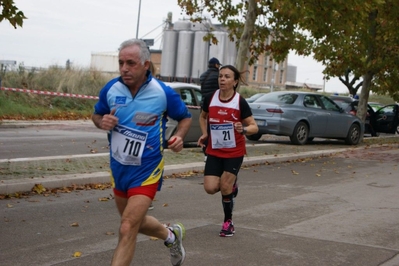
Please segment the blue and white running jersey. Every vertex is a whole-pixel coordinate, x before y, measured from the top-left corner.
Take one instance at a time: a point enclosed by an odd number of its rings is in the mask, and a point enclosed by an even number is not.
[[[126,191],[131,188],[144,185],[154,184],[162,177],[164,165],[163,154],[163,148],[165,144],[165,133],[167,117],[168,116],[175,120],[179,121],[185,118],[190,118],[191,114],[182,100],[181,101],[180,95],[160,81],[152,78],[151,74],[148,74],[147,80],[140,88],[134,98],[129,90],[120,77],[116,78],[107,83],[100,92],[99,100],[95,106],[95,114],[105,115],[110,113],[112,109],[116,108],[115,116],[119,118],[119,123],[111,132],[110,161],[110,165],[115,184],[116,189]]]

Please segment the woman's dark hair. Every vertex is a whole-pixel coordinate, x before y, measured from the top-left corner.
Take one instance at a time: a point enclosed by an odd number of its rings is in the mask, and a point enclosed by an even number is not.
[[[219,71],[226,68],[230,69],[234,74],[234,80],[238,80],[237,86],[236,84],[234,87],[235,90],[238,86],[240,82],[245,85],[247,85],[244,80],[243,74],[249,71],[245,71],[241,72],[235,67],[231,65],[224,65],[219,68]]]

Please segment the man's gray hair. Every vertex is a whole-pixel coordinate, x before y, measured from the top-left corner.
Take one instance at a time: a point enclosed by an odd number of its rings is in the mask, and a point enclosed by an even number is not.
[[[125,48],[131,46],[138,46],[140,49],[140,59],[142,64],[146,63],[144,62],[146,61],[150,61],[150,52],[148,47],[146,43],[143,41],[139,39],[130,39],[121,43],[121,44],[118,50],[120,51]]]

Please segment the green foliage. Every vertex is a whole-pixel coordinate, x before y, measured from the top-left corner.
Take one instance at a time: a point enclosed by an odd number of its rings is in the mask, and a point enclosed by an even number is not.
[[[249,64],[255,60],[259,54],[270,53],[277,62],[282,61],[292,49],[299,55],[311,55],[325,66],[324,72],[326,79],[343,76],[350,70],[355,78],[351,81],[347,78],[341,79],[352,93],[356,88],[352,81],[357,81],[357,77],[362,77],[362,87],[357,115],[364,121],[366,117],[366,104],[368,100],[370,89],[383,95],[387,93],[399,102],[399,90],[397,86],[399,79],[399,29],[397,25],[399,6],[396,0],[334,0],[330,1],[310,0],[256,0],[256,6],[255,10],[257,17],[249,51]],[[192,1],[178,0],[178,3],[187,14],[197,19],[202,17],[205,11],[225,25],[236,41],[240,39],[244,22],[250,11],[252,1],[247,0],[235,1],[236,5],[232,5],[232,0],[198,0]],[[269,35],[273,38],[271,43],[266,41]]]
[[[0,16],[0,23],[4,20],[8,20],[12,26],[16,29],[18,25],[19,26],[22,27],[24,18],[25,19],[27,19],[22,11],[19,10],[15,5],[13,0],[0,0],[0,7],[1,11]]]

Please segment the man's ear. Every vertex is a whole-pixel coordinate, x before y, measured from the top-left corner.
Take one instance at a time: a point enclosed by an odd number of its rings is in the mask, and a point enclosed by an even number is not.
[[[146,61],[144,62],[144,66],[148,71],[150,67],[150,61]]]

